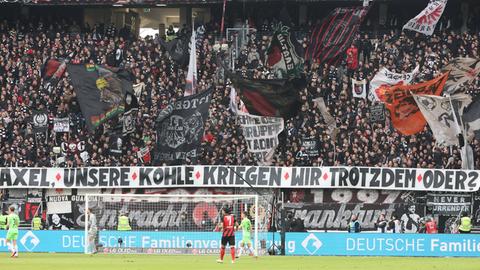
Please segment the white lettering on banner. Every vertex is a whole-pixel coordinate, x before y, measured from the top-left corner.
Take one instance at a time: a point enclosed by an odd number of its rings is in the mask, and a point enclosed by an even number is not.
[[[290,253],[294,253],[296,249],[296,246],[295,241],[287,241],[287,252]]]
[[[404,239],[382,238],[365,238],[360,237],[356,238],[346,238],[346,251],[385,251],[408,252],[425,252],[425,245],[424,243],[425,239]]]
[[[478,242],[474,239],[464,239],[460,242],[443,242],[439,239],[431,239],[431,251],[434,252],[480,252],[480,242]]]
[[[75,235],[66,235],[62,236],[62,248],[66,249],[73,248],[82,248],[86,245],[83,244],[85,243],[84,238],[83,236]]]
[[[193,248],[204,249],[209,248],[216,249],[220,247],[220,240],[194,239],[190,239],[183,236],[165,236],[159,235],[163,238],[157,238],[152,235],[144,235],[139,237],[132,235],[126,236],[111,234],[106,235],[100,235],[99,242],[105,246],[112,247],[118,246],[118,239],[122,239],[123,242],[122,247],[127,248],[155,248],[159,249],[170,248]]]
[[[125,247],[136,247],[137,237],[135,236],[128,236],[122,237],[112,235],[108,236],[109,237],[100,235],[99,239],[99,243],[103,244],[105,246],[113,247],[118,246],[118,241],[121,237],[122,240],[122,246]]]
[[[170,239],[155,239],[147,235],[148,236],[142,236],[141,241],[141,247],[144,248],[219,248],[219,240],[190,239],[185,239],[185,237],[181,237],[175,236]]]
[[[274,152],[279,143],[278,136],[284,129],[284,123],[282,118],[258,116],[246,114],[239,114],[237,117],[238,124],[242,127],[243,135],[247,143],[247,147],[249,151],[260,165],[269,165],[271,164]]]
[[[83,188],[87,189],[110,188],[166,188],[189,187],[247,187],[252,186],[262,188],[334,188],[359,189],[398,190],[435,191],[468,192],[478,191],[480,187],[479,170],[454,170],[432,169],[402,168],[344,167],[280,167],[258,166],[170,166],[168,167],[97,167],[73,168],[0,168],[0,188],[53,188],[58,189]],[[53,198],[60,201],[65,199],[63,197]]]

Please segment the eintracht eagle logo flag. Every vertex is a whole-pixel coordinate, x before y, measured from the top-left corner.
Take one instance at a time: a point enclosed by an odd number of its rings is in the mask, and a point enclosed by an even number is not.
[[[447,3],[447,0],[431,0],[425,9],[421,12],[415,17],[411,19],[403,26],[403,30],[407,29],[421,33],[427,35],[432,35],[437,24],[444,11],[445,7]]]

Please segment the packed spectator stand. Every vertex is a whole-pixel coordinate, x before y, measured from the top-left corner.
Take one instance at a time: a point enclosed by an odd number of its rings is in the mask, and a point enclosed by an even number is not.
[[[173,165],[155,163],[153,159],[145,160],[137,153],[146,147],[152,153],[156,153],[156,137],[155,120],[159,112],[173,101],[183,96],[187,70],[174,63],[159,41],[160,36],[142,38],[134,36],[126,27],[118,29],[111,25],[85,25],[65,19],[55,21],[32,19],[0,22],[0,167],[76,167]],[[370,108],[374,103],[367,99],[352,98],[351,79],[369,81],[383,67],[397,73],[407,73],[419,66],[419,74],[411,84],[433,79],[440,74],[443,67],[456,57],[478,58],[478,24],[472,23],[463,32],[453,18],[445,16],[431,37],[401,30],[402,21],[388,20],[385,29],[374,31],[368,27],[370,21],[366,19],[351,48],[357,50],[355,59],[346,57],[338,67],[308,62],[305,66],[308,84],[300,93],[302,104],[299,114],[285,122],[285,131],[279,136],[280,142],[273,159],[276,166],[354,166],[459,169],[462,165],[458,147],[438,147],[428,124],[422,133],[405,137],[394,129],[388,117],[381,123],[371,121]],[[110,150],[114,139],[110,131],[119,124],[119,119],[113,119],[96,129],[94,135],[88,132],[68,71],[54,88],[43,88],[42,69],[47,58],[64,58],[73,54],[71,62],[125,67],[133,72],[135,89],[140,92],[136,131],[123,140],[121,155],[113,155]],[[205,32],[197,42],[198,86],[200,93],[211,86],[215,88],[201,147],[201,159],[187,160],[184,164],[221,165],[257,165],[254,157],[250,154],[235,115],[229,108],[232,84],[217,72],[223,59],[218,44],[234,45],[220,34],[220,21],[216,20],[203,25]],[[271,79],[276,75],[265,64],[267,50],[276,21],[264,19],[248,26],[256,30],[249,33],[247,45],[237,51],[234,65],[239,73],[248,78]],[[340,132],[334,141],[330,135],[328,125],[312,100],[323,96]],[[35,133],[31,121],[34,110],[47,110],[49,120],[48,132]],[[310,32],[315,20],[293,28],[304,48],[308,48]],[[70,133],[53,132],[53,118],[70,118]],[[302,144],[305,138],[316,141],[318,156],[310,158]],[[467,88],[466,92],[474,97],[480,95],[478,76]],[[476,139],[472,144],[476,168],[480,168],[480,142]],[[182,35],[192,31],[185,24],[175,35]]]
[[[138,38],[131,36],[126,29],[112,29],[107,26],[80,26],[75,23],[5,22],[0,23],[1,42],[0,75],[1,90],[0,161],[1,166],[64,166],[68,167],[87,166],[124,166],[143,165],[135,153],[142,147],[148,146],[151,152],[155,151],[155,139],[154,120],[159,111],[171,101],[183,93],[186,71],[173,64],[154,37]],[[301,91],[302,107],[298,116],[286,122],[286,131],[280,137],[282,142],[276,152],[274,165],[283,166],[326,166],[341,165],[440,168],[460,168],[458,149],[437,147],[428,126],[422,133],[412,136],[402,136],[388,124],[369,123],[369,100],[352,99],[350,78],[370,80],[382,66],[399,73],[408,72],[420,65],[420,74],[414,82],[430,80],[454,57],[478,57],[478,35],[467,32],[461,33],[452,29],[442,29],[430,37],[394,30],[384,34],[358,34],[354,44],[358,50],[358,62],[348,68],[346,62],[337,67],[317,64],[306,65],[305,70],[308,75],[308,87]],[[42,89],[41,69],[46,57],[63,57],[76,51],[72,63],[119,64],[132,69],[136,83],[142,88],[136,134],[124,142],[124,154],[118,157],[109,154],[109,127],[116,124],[112,122],[97,130],[95,136],[89,136],[67,73],[51,93]],[[198,47],[199,85],[204,89],[212,84],[216,87],[202,147],[203,153],[197,164],[254,164],[232,115],[228,109],[230,85],[218,84],[215,75],[220,60],[214,47],[219,31],[218,22],[205,24],[205,38]],[[247,47],[241,50],[236,65],[243,74],[255,78],[272,78],[273,74],[263,65],[269,40],[267,22],[257,27],[265,31],[252,34]],[[335,142],[330,138],[321,115],[311,101],[323,96],[341,131]],[[50,133],[35,135],[29,121],[34,110],[47,109],[50,121]],[[90,157],[87,161],[81,160],[80,151],[67,151],[65,162],[57,165],[58,154],[53,149],[64,143],[77,143],[82,141]],[[71,119],[71,133],[59,135],[51,130],[53,117],[67,117]],[[309,158],[300,145],[303,137],[312,137],[318,140],[319,158]],[[479,81],[477,77],[467,91],[474,96],[478,94]],[[473,143],[474,153],[480,152],[479,141]],[[479,166],[479,156],[475,157],[475,167]],[[303,46],[307,47],[308,39],[303,38]]]

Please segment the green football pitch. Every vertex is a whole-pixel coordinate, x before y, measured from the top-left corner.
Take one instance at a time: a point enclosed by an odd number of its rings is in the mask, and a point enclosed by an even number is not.
[[[480,270],[480,259],[460,258],[414,258],[370,257],[277,257],[269,256],[256,258],[250,257],[241,257],[233,266],[227,257],[222,265],[215,262],[217,258],[213,256],[173,256],[151,255],[110,255],[56,254],[22,253],[18,258],[12,259],[5,253],[0,253],[0,270],[7,270],[116,270],[157,270],[161,269],[176,270],[207,270],[224,269],[253,270],[257,269],[268,270],[300,270],[307,269],[318,270],[322,269],[329,270],[350,270],[355,269],[364,270],[444,270]]]

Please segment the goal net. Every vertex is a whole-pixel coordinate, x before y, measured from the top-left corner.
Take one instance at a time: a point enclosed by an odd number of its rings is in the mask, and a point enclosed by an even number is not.
[[[90,215],[85,215],[85,253],[136,253],[159,254],[218,254],[220,249],[222,232],[218,224],[223,220],[222,209],[229,208],[237,223],[241,223],[241,213],[243,212],[251,222],[251,243],[254,255],[265,254],[267,235],[266,231],[268,219],[262,211],[262,206],[258,212],[258,195],[135,195],[97,194],[85,196],[85,212],[90,211]],[[235,231],[236,246],[238,249],[239,243],[243,237],[242,229]]]

